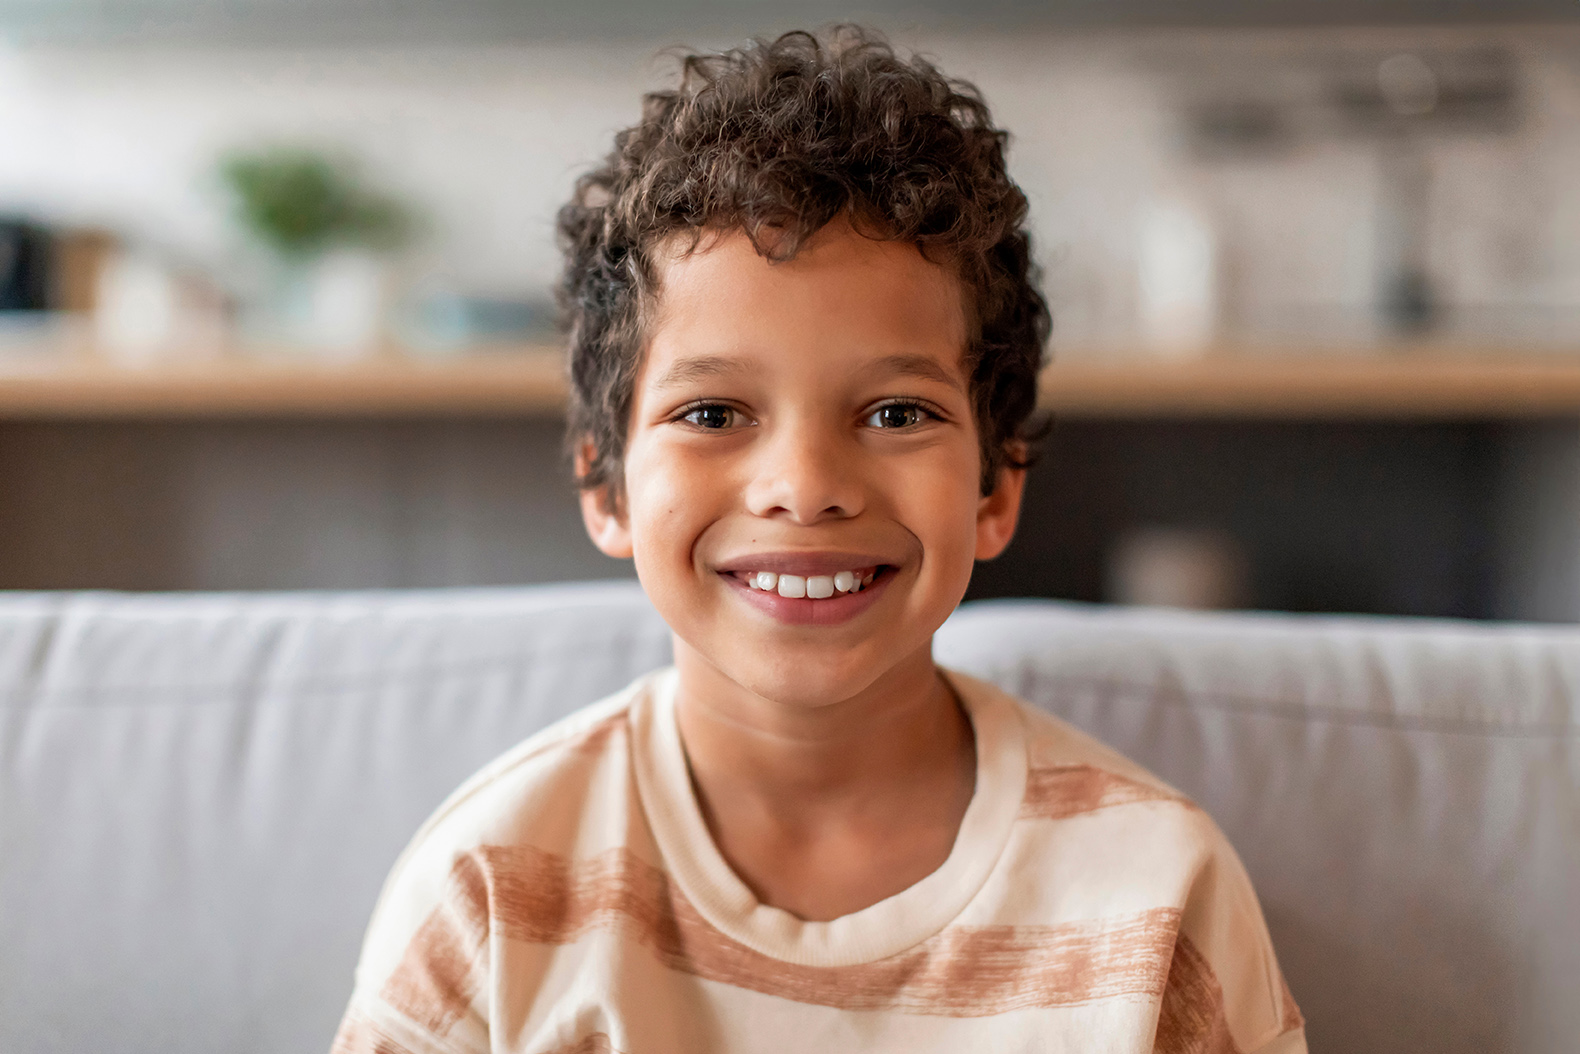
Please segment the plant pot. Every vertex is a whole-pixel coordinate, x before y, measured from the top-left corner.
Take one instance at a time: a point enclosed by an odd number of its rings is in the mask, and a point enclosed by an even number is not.
[[[256,339],[264,343],[307,352],[328,360],[351,361],[376,354],[383,342],[390,270],[384,261],[372,253],[356,250],[333,250],[299,261],[282,261],[274,276],[269,295],[251,328]]]

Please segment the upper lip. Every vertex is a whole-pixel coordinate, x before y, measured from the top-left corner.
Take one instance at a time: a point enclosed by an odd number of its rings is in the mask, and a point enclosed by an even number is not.
[[[716,570],[722,574],[762,571],[803,576],[826,575],[890,564],[894,562],[877,554],[843,551],[781,551],[750,554],[731,558],[716,565]]]

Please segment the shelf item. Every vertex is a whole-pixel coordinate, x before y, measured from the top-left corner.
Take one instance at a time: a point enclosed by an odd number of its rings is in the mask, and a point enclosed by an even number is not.
[[[1188,362],[1080,357],[1051,366],[1042,379],[1042,405],[1059,417],[1334,419],[1338,418],[1471,419],[1580,415],[1580,355],[1519,356],[1489,351],[1480,354],[1412,352],[1361,356],[1219,354]],[[446,417],[560,414],[567,387],[561,354],[549,345],[428,362],[386,356],[336,366],[291,360],[227,359],[135,369],[103,364],[90,358],[18,357],[0,361],[0,419],[86,419]]]

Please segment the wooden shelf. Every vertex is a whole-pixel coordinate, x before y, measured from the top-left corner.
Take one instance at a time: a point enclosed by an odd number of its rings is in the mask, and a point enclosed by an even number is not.
[[[1502,419],[1580,415],[1580,354],[1435,354],[1411,351],[1397,354],[1276,356],[1220,355],[1182,363],[1135,361],[1058,363],[1043,375],[1042,402],[1056,414],[1069,417],[1154,417],[1312,419]]]
[[[476,416],[560,413],[564,405],[566,385],[560,353],[549,347],[422,362],[390,356],[343,364],[323,364],[283,358],[254,360],[235,358],[143,368],[118,367],[87,359],[17,361],[0,367],[0,419],[51,418],[224,418]]]
[[[1580,414],[1580,354],[1518,355],[1408,352],[1365,355],[1219,354],[1185,363],[1075,356],[1050,368],[1042,380],[1042,404],[1062,418],[1121,417],[1495,419]],[[111,366],[87,357],[0,357],[0,419],[84,419],[444,417],[558,414],[564,406],[565,383],[560,356],[554,348],[540,347],[426,363],[389,356],[344,365],[236,358],[142,369]]]

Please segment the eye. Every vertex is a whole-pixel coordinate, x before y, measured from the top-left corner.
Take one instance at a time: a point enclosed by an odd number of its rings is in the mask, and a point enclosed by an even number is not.
[[[728,406],[719,404],[707,404],[695,407],[684,414],[681,419],[696,427],[707,430],[722,430],[741,425],[743,415],[738,411]]]
[[[866,418],[865,423],[871,427],[881,429],[900,429],[914,427],[933,416],[927,409],[917,403],[896,402],[886,404],[877,408]]]

